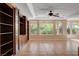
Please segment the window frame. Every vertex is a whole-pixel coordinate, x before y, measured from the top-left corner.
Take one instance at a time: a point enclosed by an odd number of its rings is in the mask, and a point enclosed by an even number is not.
[[[75,23],[79,23],[79,21],[77,20],[73,20],[66,22],[70,24],[70,34],[66,33],[69,35],[79,35],[79,34],[75,33],[77,34],[73,34],[72,31],[72,27],[73,25],[71,24]]]
[[[29,22],[29,35],[66,35],[67,33],[66,29],[68,28],[66,28],[67,22],[66,20],[31,20]],[[40,22],[41,22],[44,21],[44,24],[46,22],[54,24],[53,25],[53,29],[54,33],[52,34],[42,34],[38,33],[40,32],[39,26]],[[64,24],[65,28],[63,31],[63,34],[57,34],[56,31],[56,22],[59,21],[60,21]],[[30,32],[31,28],[30,30],[31,25],[30,24],[34,21],[38,22],[37,23],[37,28],[38,26],[37,30],[38,29],[37,33],[38,32],[37,34],[31,34],[31,30]]]

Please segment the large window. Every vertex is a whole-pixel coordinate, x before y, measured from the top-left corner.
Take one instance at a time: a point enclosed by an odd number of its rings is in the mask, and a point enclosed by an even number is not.
[[[30,26],[30,34],[34,34],[38,35],[36,34],[43,35],[54,34],[58,35],[67,34],[79,34],[79,22],[72,21],[74,22],[70,21],[72,22],[69,21],[67,22],[63,20],[64,21],[60,20],[59,21],[57,20],[55,21],[31,21]]]
[[[64,26],[62,21],[56,21],[56,34],[63,34],[63,30]]]
[[[42,24],[40,22],[39,27],[39,31],[40,29],[39,33],[42,34],[53,34],[54,30],[53,29],[53,24],[46,23]]]
[[[70,34],[79,34],[79,22],[77,22],[73,21],[75,22],[71,22],[67,23],[70,25],[67,25],[67,33]]]
[[[53,28],[54,30],[53,25],[54,24],[47,21],[30,21],[30,34],[34,35],[32,34],[36,35],[34,34],[41,34],[39,35],[45,34],[43,35],[47,34],[45,35],[49,34],[53,34],[54,32]]]
[[[72,34],[78,34],[79,32],[79,23],[72,23]]]
[[[37,35],[38,31],[37,22],[31,22],[30,27],[30,33],[35,35],[36,33]]]

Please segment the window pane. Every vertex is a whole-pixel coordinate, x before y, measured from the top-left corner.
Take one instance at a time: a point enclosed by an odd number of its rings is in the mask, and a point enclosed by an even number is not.
[[[40,33],[41,34],[53,34],[53,24],[46,23],[42,24],[40,23],[39,27]]]
[[[79,23],[72,23],[72,34],[78,34],[79,32]]]
[[[71,29],[70,31],[71,27],[71,23],[69,22],[67,22],[67,34],[71,34]]]
[[[31,34],[37,34],[37,24],[33,24],[32,22],[31,27]]]
[[[63,34],[63,25],[62,21],[57,21],[56,24],[56,33],[59,34]]]
[[[67,27],[67,34],[70,34],[70,27]]]

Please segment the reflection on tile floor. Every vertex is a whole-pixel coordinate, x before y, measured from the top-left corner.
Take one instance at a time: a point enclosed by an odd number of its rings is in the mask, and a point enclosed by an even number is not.
[[[50,41],[46,41],[42,40],[44,41],[28,41],[24,47],[23,46],[22,50],[21,50],[15,55],[20,56],[77,56],[78,55],[77,51],[78,49],[78,44],[79,46],[78,42],[74,42],[73,40],[50,40],[52,41],[48,40]]]

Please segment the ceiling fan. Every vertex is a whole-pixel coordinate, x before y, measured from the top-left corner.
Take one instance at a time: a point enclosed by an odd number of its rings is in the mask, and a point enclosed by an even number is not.
[[[52,16],[59,17],[59,13],[54,13],[51,11],[47,14],[50,16]]]

